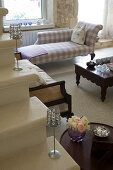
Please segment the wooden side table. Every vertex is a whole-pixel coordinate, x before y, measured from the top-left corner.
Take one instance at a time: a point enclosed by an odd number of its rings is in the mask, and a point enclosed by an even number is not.
[[[62,135],[60,141],[61,144],[69,154],[76,162],[81,168],[81,170],[113,170],[113,158],[106,162],[101,162],[100,159],[91,154],[92,141],[94,136],[92,129],[96,126],[99,125],[103,125],[108,128],[109,128],[110,132],[109,138],[113,141],[113,127],[107,125],[96,123],[90,123],[91,130],[87,132],[85,137],[82,142],[79,143],[71,141],[70,137],[69,137],[67,129]]]

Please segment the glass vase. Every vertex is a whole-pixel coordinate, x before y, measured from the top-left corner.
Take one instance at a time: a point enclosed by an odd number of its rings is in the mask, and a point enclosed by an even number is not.
[[[80,132],[77,130],[73,130],[72,128],[68,128],[68,133],[70,137],[73,142],[81,142],[85,136],[86,132],[87,131],[81,132]]]

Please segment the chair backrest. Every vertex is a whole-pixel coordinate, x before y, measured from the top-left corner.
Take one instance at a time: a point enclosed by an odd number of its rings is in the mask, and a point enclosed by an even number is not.
[[[102,25],[94,24],[83,22],[80,21],[79,23],[85,25],[86,27],[86,32],[85,45],[91,46],[95,46],[96,38],[99,31],[102,30],[103,26]]]

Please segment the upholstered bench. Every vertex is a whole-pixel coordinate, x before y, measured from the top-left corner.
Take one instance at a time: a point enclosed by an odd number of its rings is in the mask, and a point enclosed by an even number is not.
[[[39,32],[37,35],[37,40],[35,44],[35,45],[26,46],[24,47],[18,48],[18,52],[22,53],[21,54],[22,59],[27,59],[34,64],[36,64],[36,65],[40,63],[55,61],[68,58],[72,58],[78,56],[84,55],[91,54],[91,58],[93,59],[95,55],[94,52],[95,44],[97,35],[99,31],[103,28],[102,25],[98,25],[87,23],[79,22],[79,24],[84,25],[85,25],[85,41],[82,45],[71,41],[71,37],[73,30],[71,29],[61,30],[53,31],[49,31]]]

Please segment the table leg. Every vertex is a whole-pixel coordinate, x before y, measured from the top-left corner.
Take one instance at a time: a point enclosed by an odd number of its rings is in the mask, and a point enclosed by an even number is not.
[[[106,97],[107,87],[101,87],[101,99],[103,103]]]
[[[76,81],[77,87],[79,85],[80,81],[80,75],[78,74],[76,74]]]

